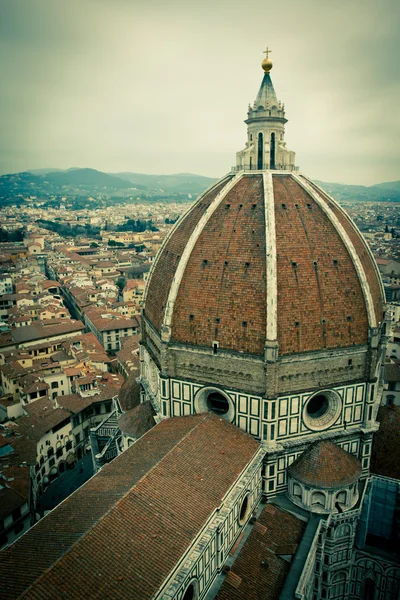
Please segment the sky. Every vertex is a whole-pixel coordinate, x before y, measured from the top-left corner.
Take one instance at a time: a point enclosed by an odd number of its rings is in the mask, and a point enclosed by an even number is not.
[[[262,79],[261,63],[266,45],[272,49],[273,68],[271,76],[278,98],[286,104],[286,145],[296,152],[296,164],[310,178],[332,182],[367,185],[400,179],[400,0],[285,0],[280,2],[223,0],[0,0],[0,174],[39,168],[89,167],[108,172],[133,172],[161,174],[189,172],[219,178],[234,166],[236,152],[245,146],[247,107],[255,98]]]

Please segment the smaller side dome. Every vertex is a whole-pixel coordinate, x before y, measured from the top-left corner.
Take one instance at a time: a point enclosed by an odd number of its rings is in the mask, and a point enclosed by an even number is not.
[[[355,483],[361,475],[362,470],[360,462],[353,456],[342,449],[330,441],[318,441],[310,446],[300,457],[289,466],[288,471],[290,476],[299,481],[315,488],[336,489]]]
[[[329,441],[320,441],[311,445],[288,469],[289,478],[288,485],[288,494],[293,503],[305,509],[314,513],[343,512],[350,510],[356,505],[359,496],[358,485],[358,479],[361,474],[361,465],[357,459]]]

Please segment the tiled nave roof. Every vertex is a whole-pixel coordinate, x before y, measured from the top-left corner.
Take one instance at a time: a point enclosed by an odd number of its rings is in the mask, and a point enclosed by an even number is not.
[[[109,464],[23,536],[0,554],[0,569],[3,599],[10,600],[20,597],[38,600],[52,598],[74,600],[101,598],[134,598],[138,600],[152,597],[199,532],[260,446],[253,438],[226,421],[209,413],[164,420]]]

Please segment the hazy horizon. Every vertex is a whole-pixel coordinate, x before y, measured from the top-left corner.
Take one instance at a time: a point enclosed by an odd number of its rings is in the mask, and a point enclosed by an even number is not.
[[[44,171],[48,172],[57,171],[66,171],[84,169],[90,169],[99,171],[111,175],[120,175],[124,173],[155,176],[167,176],[192,175],[219,180],[226,173],[223,173],[219,176],[215,177],[201,173],[184,172],[158,173],[147,173],[135,171],[102,171],[93,167],[74,167],[59,168],[57,167],[46,167],[42,168],[40,167],[32,169],[25,169],[22,171],[16,171],[8,173],[0,173],[0,176],[16,174],[25,172],[29,172],[33,174],[40,174],[36,171]],[[376,185],[387,183],[395,183],[400,181],[400,177],[399,179],[388,181],[378,181],[372,184],[348,183],[341,181],[324,181],[326,183],[330,184],[362,186],[372,187]],[[317,177],[313,179],[317,181],[323,181]]]
[[[278,98],[285,104],[287,118],[286,139],[288,147],[296,152],[296,163],[311,179],[362,186],[400,180],[400,37],[397,25],[400,9],[398,0],[342,0],[322,6],[320,0],[288,0],[285,4],[269,6],[257,0],[247,9],[242,3],[205,0],[201,5],[175,0],[166,5],[157,0],[147,5],[133,0],[71,0],[67,3],[44,0],[0,0],[0,62],[3,82],[0,91],[0,174],[41,169],[93,168],[107,173],[130,172],[157,174],[189,173],[219,178],[235,164],[235,153],[245,145],[247,104],[254,102],[262,77],[261,62],[266,44],[271,48],[274,65],[271,74]]]

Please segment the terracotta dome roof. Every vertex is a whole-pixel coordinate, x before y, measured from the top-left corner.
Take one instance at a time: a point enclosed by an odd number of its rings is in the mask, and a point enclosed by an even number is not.
[[[140,387],[137,381],[139,374],[139,369],[135,369],[129,376],[120,389],[118,397],[123,411],[130,411],[131,409],[140,405]]]
[[[168,341],[209,348],[217,340],[221,349],[263,355],[266,340],[278,340],[280,355],[284,354],[352,346],[368,343],[368,328],[378,326],[383,317],[382,286],[377,266],[360,232],[340,206],[303,175],[279,171],[243,172],[232,173],[205,192],[177,224],[165,241],[153,266],[146,294],[144,314],[155,330]]]
[[[298,457],[296,461],[289,466],[288,471],[289,475],[295,479],[312,487],[323,488],[338,488],[353,484],[360,476],[362,471],[360,462],[356,458],[339,447],[330,441],[320,441],[313,444]]]
[[[141,437],[143,435],[155,425],[154,417],[155,413],[150,402],[148,401],[140,404],[128,412],[121,415],[118,420],[119,429],[125,434],[137,438]]]

